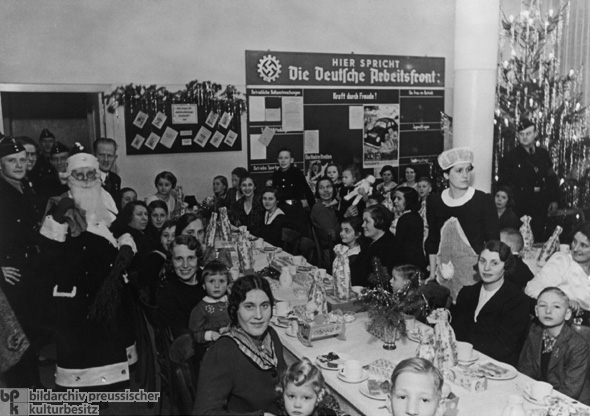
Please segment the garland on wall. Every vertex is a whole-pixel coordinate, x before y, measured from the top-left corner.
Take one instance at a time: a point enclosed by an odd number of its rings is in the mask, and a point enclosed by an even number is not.
[[[581,101],[583,81],[579,70],[571,69],[565,74],[561,74],[559,52],[562,39],[563,25],[569,22],[569,0],[563,0],[558,11],[549,10],[546,14],[541,14],[541,0],[522,0],[519,16],[502,16],[500,34],[500,52],[497,81],[494,141],[494,180],[498,180],[498,163],[504,155],[518,144],[517,127],[522,119],[527,118],[534,122],[539,133],[537,144],[549,150],[556,171],[561,180],[561,207],[590,206],[590,188],[587,184],[590,164],[590,140],[588,136],[588,124],[590,117],[588,109]]]
[[[246,101],[234,85],[229,85],[223,90],[222,85],[208,81],[202,82],[195,80],[188,83],[185,88],[173,93],[169,91],[164,87],[137,85],[132,84],[117,87],[112,93],[104,97],[105,105],[109,113],[116,114],[119,107],[127,105],[132,115],[137,109],[150,114],[162,113],[168,104],[196,104],[207,113],[214,111],[218,113],[225,112],[242,114],[246,109]]]

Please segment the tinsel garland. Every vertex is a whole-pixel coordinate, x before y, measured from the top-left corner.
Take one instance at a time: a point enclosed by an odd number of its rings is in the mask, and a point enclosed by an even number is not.
[[[561,73],[559,49],[562,41],[563,24],[569,20],[569,0],[563,0],[556,14],[552,9],[542,16],[540,0],[522,0],[520,13],[517,17],[503,15],[501,21],[499,49],[500,53],[497,75],[493,169],[493,180],[498,181],[498,165],[503,156],[518,145],[517,128],[522,119],[527,118],[535,122],[538,133],[538,145],[547,148],[554,163],[554,168],[561,179],[561,199],[560,206],[564,208],[590,205],[590,192],[587,155],[590,149],[588,141],[588,123],[590,119],[590,110],[580,102],[583,81],[579,70],[570,69],[565,75]]]
[[[208,81],[202,82],[195,80],[188,83],[185,88],[173,93],[169,91],[164,87],[137,85],[132,84],[117,87],[111,94],[106,95],[104,99],[107,111],[114,114],[120,106],[127,105],[132,115],[137,109],[154,115],[158,112],[164,112],[168,104],[196,104],[207,112],[214,111],[219,113],[224,111],[233,114],[242,114],[246,109],[246,102],[242,95],[233,85],[229,85],[222,91],[222,85]]]

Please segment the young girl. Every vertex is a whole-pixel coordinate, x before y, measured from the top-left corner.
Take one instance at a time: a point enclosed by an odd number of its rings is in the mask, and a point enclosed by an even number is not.
[[[345,219],[341,222],[340,229],[340,237],[343,245],[348,247],[346,254],[348,258],[351,275],[351,285],[358,285],[359,281],[359,275],[362,271],[358,270],[358,265],[356,261],[361,251],[362,231],[362,220],[357,217],[350,217]]]
[[[400,362],[393,371],[391,378],[392,389],[391,392],[391,407],[393,416],[403,416],[407,415],[426,416],[434,416],[438,409],[442,394],[443,378],[441,372],[428,361],[422,358],[410,358]]]
[[[195,342],[206,348],[210,346],[212,342],[218,339],[221,334],[227,331],[230,320],[227,310],[228,304],[227,289],[229,281],[229,272],[226,266],[217,260],[213,260],[205,266],[202,275],[202,283],[207,295],[197,305],[191,312],[189,320],[189,329],[193,332]]]
[[[334,185],[334,192],[337,198],[339,197],[340,190],[342,187],[342,181],[340,177],[341,175],[340,169],[337,165],[331,162],[326,166],[325,172],[327,177],[331,179]]]
[[[360,217],[364,209],[365,202],[362,199],[356,207],[352,205],[355,198],[352,198],[348,201],[344,199],[345,196],[354,190],[354,186],[361,178],[361,174],[358,168],[353,165],[351,165],[342,171],[342,187],[340,190],[340,201],[339,214],[341,218],[346,218],[354,216]]]
[[[156,200],[149,203],[148,206],[149,221],[145,231],[146,235],[147,235],[154,240],[158,241],[160,234],[161,228],[162,226],[168,218],[168,207],[166,203],[160,200]]]
[[[168,207],[168,212],[172,218],[176,208],[176,191],[173,191],[177,184],[177,179],[175,175],[167,171],[163,171],[157,175],[154,181],[157,191],[156,193],[146,198],[146,204],[149,204],[153,201],[160,200],[166,203]]]
[[[311,362],[306,356],[301,361],[291,364],[281,376],[279,384],[276,388],[278,393],[281,397],[281,401],[283,406],[280,415],[297,416],[320,416],[337,415],[333,410],[320,406],[326,394],[325,382],[320,370],[315,366]]]
[[[264,223],[261,228],[260,235],[264,240],[276,247],[280,247],[282,244],[282,231],[285,219],[285,214],[278,206],[277,189],[273,187],[267,187],[263,190],[262,197],[262,203],[265,210]]]
[[[390,282],[393,291],[403,293],[406,301],[411,307],[405,312],[408,314],[413,315],[420,319],[424,317],[427,303],[422,294],[420,286],[421,270],[417,267],[410,264],[395,266],[392,271],[392,278]]]
[[[520,220],[512,209],[514,202],[512,190],[510,186],[500,186],[495,194],[494,200],[498,215],[498,222],[500,230],[507,228],[519,229],[522,224]]]

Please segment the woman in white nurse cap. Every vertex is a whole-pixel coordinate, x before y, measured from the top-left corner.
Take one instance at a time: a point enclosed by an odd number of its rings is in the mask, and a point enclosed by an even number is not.
[[[424,247],[429,258],[430,266],[430,280],[435,279],[449,288],[454,300],[461,286],[475,284],[478,280],[474,266],[485,242],[494,239],[499,239],[498,218],[493,199],[491,195],[475,189],[470,186],[474,155],[470,148],[463,147],[447,150],[439,155],[438,161],[449,187],[440,193],[430,195],[427,200],[427,218],[430,231]]]

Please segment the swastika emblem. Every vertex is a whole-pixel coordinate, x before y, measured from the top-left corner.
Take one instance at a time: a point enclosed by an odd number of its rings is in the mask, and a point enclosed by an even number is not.
[[[276,80],[279,76],[281,72],[281,65],[277,58],[271,55],[267,55],[260,59],[258,65],[257,64],[259,74],[262,79],[263,80],[270,83]]]

